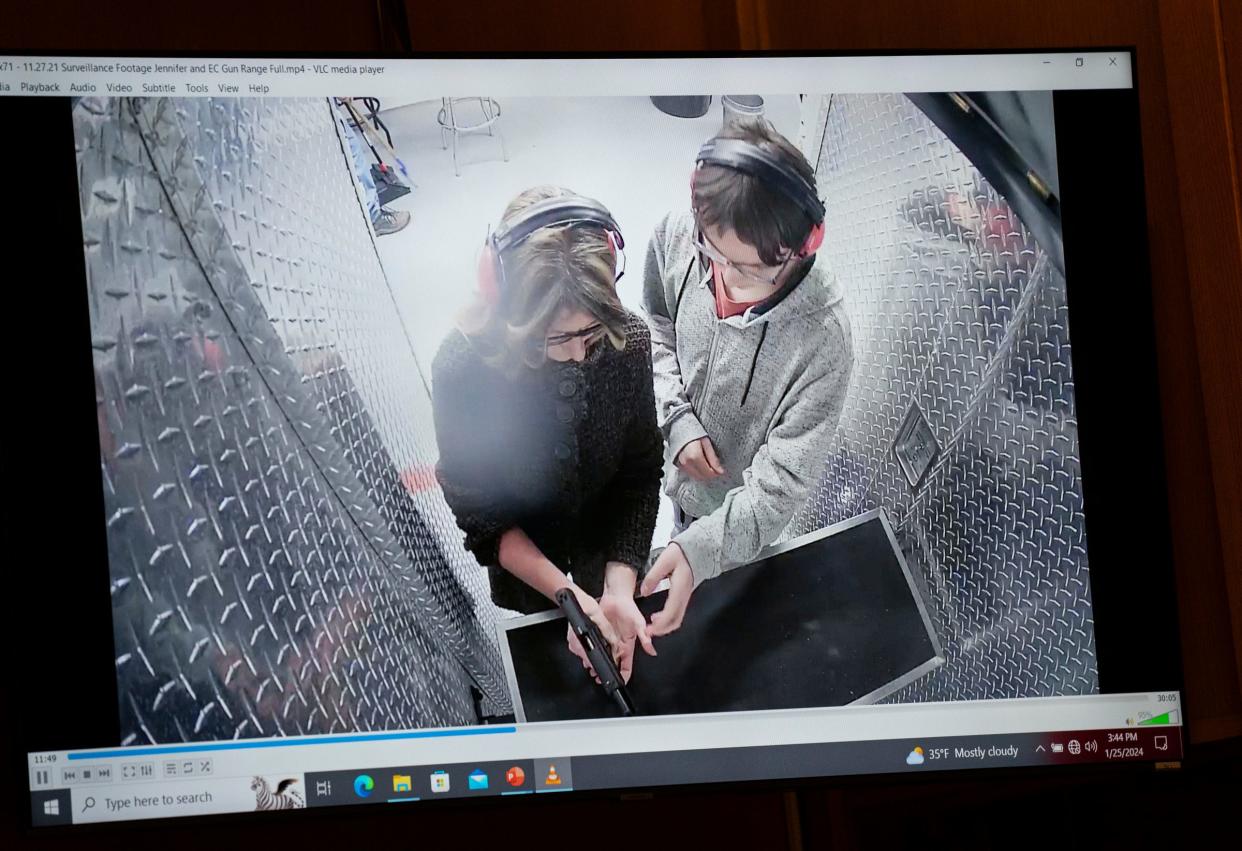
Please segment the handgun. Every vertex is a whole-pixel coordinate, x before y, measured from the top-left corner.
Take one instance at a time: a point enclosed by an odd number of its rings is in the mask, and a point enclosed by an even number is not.
[[[624,716],[635,715],[635,709],[624,682],[612,656],[608,644],[604,639],[597,625],[586,615],[573,591],[568,588],[562,588],[555,593],[555,600],[565,614],[571,628],[586,652],[589,660],[607,693],[617,704]]]

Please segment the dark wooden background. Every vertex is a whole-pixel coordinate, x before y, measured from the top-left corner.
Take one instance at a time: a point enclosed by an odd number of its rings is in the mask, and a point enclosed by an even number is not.
[[[1242,221],[1242,4],[1237,0],[947,0],[931,4],[902,0],[624,0],[608,4],[561,0],[434,3],[415,0],[341,0],[320,4],[282,0],[218,0],[200,4],[123,1],[76,3],[5,3],[0,48],[69,52],[324,52],[359,54],[379,50],[545,52],[628,50],[927,50],[1135,46],[1137,55],[1157,343],[1188,721],[1203,764],[1226,764],[1242,731]],[[984,847],[1044,836],[1058,844],[1176,836],[1185,822],[1210,820],[1228,804],[1238,774],[1207,769],[1174,780],[1088,775],[1072,778],[850,784],[788,795],[778,790],[690,794],[407,817],[209,825],[190,831],[169,825],[43,843],[205,847],[230,842],[244,830],[255,847],[316,839],[323,846],[367,841],[386,845],[503,842],[509,847],[581,844],[594,848],[663,844],[763,848],[887,846],[932,840]],[[1118,810],[1093,818],[1093,808],[1117,802]]]

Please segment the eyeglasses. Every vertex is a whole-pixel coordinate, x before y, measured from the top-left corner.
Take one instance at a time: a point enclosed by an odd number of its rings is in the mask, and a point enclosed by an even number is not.
[[[601,341],[607,335],[607,331],[602,324],[596,323],[576,332],[548,335],[545,341],[546,349],[566,344],[577,338],[583,338],[585,348],[589,349]]]
[[[740,275],[752,281],[771,285],[775,285],[789,261],[793,257],[792,253],[788,254],[781,263],[775,275],[768,275],[760,274],[757,270],[772,268],[763,264],[741,264],[731,260],[710,244],[701,230],[696,233],[696,249],[703,255],[725,268],[732,268]]]

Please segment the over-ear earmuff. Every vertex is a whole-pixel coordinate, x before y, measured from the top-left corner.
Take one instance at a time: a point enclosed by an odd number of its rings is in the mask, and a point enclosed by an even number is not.
[[[700,167],[705,163],[729,168],[756,177],[798,204],[814,223],[805,241],[795,254],[802,259],[813,254],[823,245],[825,209],[814,185],[777,156],[757,145],[741,139],[724,139],[716,138],[708,141],[700,148],[690,178],[691,202],[692,208],[696,178]]]
[[[477,273],[479,294],[489,304],[496,304],[502,298],[505,286],[504,253],[520,243],[545,227],[569,226],[597,227],[604,232],[614,263],[614,276],[616,272],[616,257],[625,244],[619,227],[607,208],[593,199],[575,195],[566,195],[543,200],[528,207],[502,228],[489,234],[480,255]]]
[[[499,302],[500,292],[497,277],[497,262],[490,244],[485,244],[479,255],[477,273],[478,291],[483,301],[489,305],[494,305]]]
[[[802,248],[799,252],[799,257],[807,257],[819,250],[823,243],[825,226],[822,220],[813,226]]]

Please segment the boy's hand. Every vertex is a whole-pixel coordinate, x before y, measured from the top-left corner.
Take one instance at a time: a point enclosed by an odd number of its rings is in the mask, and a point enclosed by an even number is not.
[[[642,582],[641,592],[644,597],[654,593],[658,584],[667,576],[670,580],[670,586],[664,608],[652,615],[650,635],[658,637],[672,633],[680,627],[693,590],[693,577],[690,566],[680,546],[673,541],[660,555]]]
[[[706,481],[723,475],[726,471],[719,460],[713,445],[709,437],[705,436],[688,443],[681,449],[674,461],[675,465],[693,479],[700,481]]]

